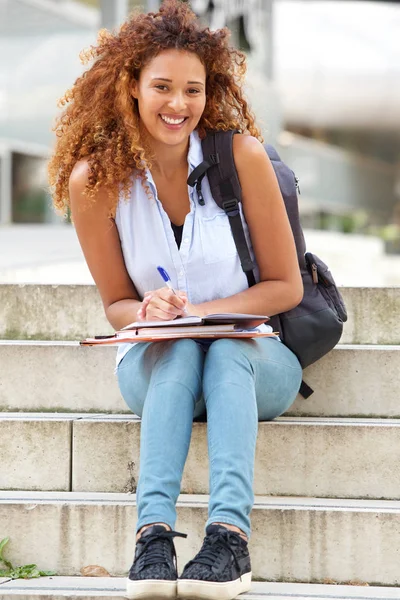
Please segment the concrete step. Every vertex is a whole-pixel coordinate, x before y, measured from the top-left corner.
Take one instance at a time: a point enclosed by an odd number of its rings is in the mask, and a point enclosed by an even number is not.
[[[400,501],[346,500],[272,497],[258,496],[252,512],[253,533],[250,542],[253,577],[257,580],[323,583],[326,577],[340,583],[357,580],[374,585],[399,585],[400,529]],[[108,494],[4,492],[0,493],[0,532],[11,539],[7,549],[7,559],[17,565],[36,563],[41,570],[55,570],[58,575],[79,575],[82,568],[89,565],[98,565],[106,569],[112,576],[124,576],[129,569],[133,556],[136,515],[135,496],[126,494]],[[204,535],[204,525],[207,519],[208,496],[180,495],[177,505],[178,518],[175,529],[189,534],[187,539],[176,538],[179,571],[198,550]]]
[[[0,338],[11,339],[31,339],[78,340],[89,336],[111,332],[111,327],[106,320],[99,295],[94,285],[68,285],[0,284]],[[400,344],[400,322],[398,318],[400,311],[400,287],[368,288],[357,287],[355,288],[341,288],[348,309],[349,319],[345,325],[342,343],[359,344]]]
[[[24,600],[38,600],[38,596],[54,600],[68,600],[76,598],[83,598],[87,600],[108,600],[112,598],[123,599],[125,590],[125,578],[111,578],[65,577],[60,576],[56,577],[44,577],[37,580],[25,580],[7,581],[2,584],[0,579],[0,598],[20,598]],[[291,600],[295,599],[303,600],[390,600],[399,598],[399,589],[392,587],[363,586],[361,582],[356,582],[352,585],[282,583],[272,582],[253,582],[250,593],[241,594],[239,598],[243,600]]]
[[[23,341],[10,341],[0,341],[0,411],[13,411],[112,412],[130,412],[120,395],[114,374],[116,347],[80,347],[77,342]],[[334,350],[304,371],[304,378],[316,391],[307,401],[299,396],[287,414],[295,416],[349,417],[354,416],[400,418],[400,406],[398,400],[398,391],[400,387],[400,346],[338,345]]]
[[[274,421],[260,423],[256,449],[254,489],[256,494],[340,498],[400,499],[400,420],[378,419],[329,419],[280,417]],[[48,415],[15,413],[2,415],[0,419],[0,444],[2,459],[0,475],[0,489],[7,490],[105,492],[135,492],[138,478],[140,438],[140,422],[137,417],[125,415],[108,415],[88,416],[80,414]],[[205,494],[209,492],[207,433],[205,423],[195,423],[182,483],[182,493]]]

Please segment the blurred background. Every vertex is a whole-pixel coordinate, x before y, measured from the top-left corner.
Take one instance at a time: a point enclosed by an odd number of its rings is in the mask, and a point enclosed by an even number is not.
[[[232,33],[232,42],[246,52],[248,59],[247,93],[266,140],[276,146],[282,157],[297,175],[300,187],[299,205],[308,247],[330,265],[338,284],[354,286],[400,285],[400,2],[326,0],[192,0],[190,4],[199,17],[213,29],[227,25]],[[133,8],[157,10],[161,0],[0,0],[0,282],[87,283],[92,279],[83,259],[73,227],[54,213],[46,186],[46,164],[54,142],[52,128],[57,111],[56,101],[84,70],[79,60],[79,52],[95,42],[99,27],[116,28]]]

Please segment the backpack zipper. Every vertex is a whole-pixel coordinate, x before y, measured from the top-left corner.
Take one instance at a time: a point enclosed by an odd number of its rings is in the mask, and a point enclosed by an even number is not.
[[[301,193],[299,185],[299,179],[295,174],[294,176],[295,182],[295,186],[299,195],[301,195]]]
[[[317,265],[314,263],[313,262],[311,266],[312,272],[312,278],[314,283],[317,284],[318,284],[319,279],[318,276],[318,272]]]

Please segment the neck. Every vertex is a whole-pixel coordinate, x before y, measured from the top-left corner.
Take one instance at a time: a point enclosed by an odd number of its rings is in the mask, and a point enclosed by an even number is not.
[[[164,144],[154,143],[152,145],[152,149],[154,153],[152,172],[157,174],[167,179],[175,177],[177,171],[182,170],[187,170],[187,160],[189,145],[189,138],[183,144],[171,147]]]
[[[153,174],[157,174],[162,177],[166,179],[173,179],[176,175],[176,171],[187,171],[188,167],[187,157],[187,153],[181,154],[172,157],[170,152],[167,156],[161,156],[157,153],[151,170]]]

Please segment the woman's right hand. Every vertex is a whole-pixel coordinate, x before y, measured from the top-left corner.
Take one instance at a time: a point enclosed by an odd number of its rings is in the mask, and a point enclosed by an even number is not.
[[[175,294],[167,287],[163,287],[156,290],[149,291],[145,293],[141,306],[137,313],[137,317],[139,321],[163,321],[172,320],[179,316],[185,316],[186,312],[186,306],[188,302],[186,292],[179,291]]]

